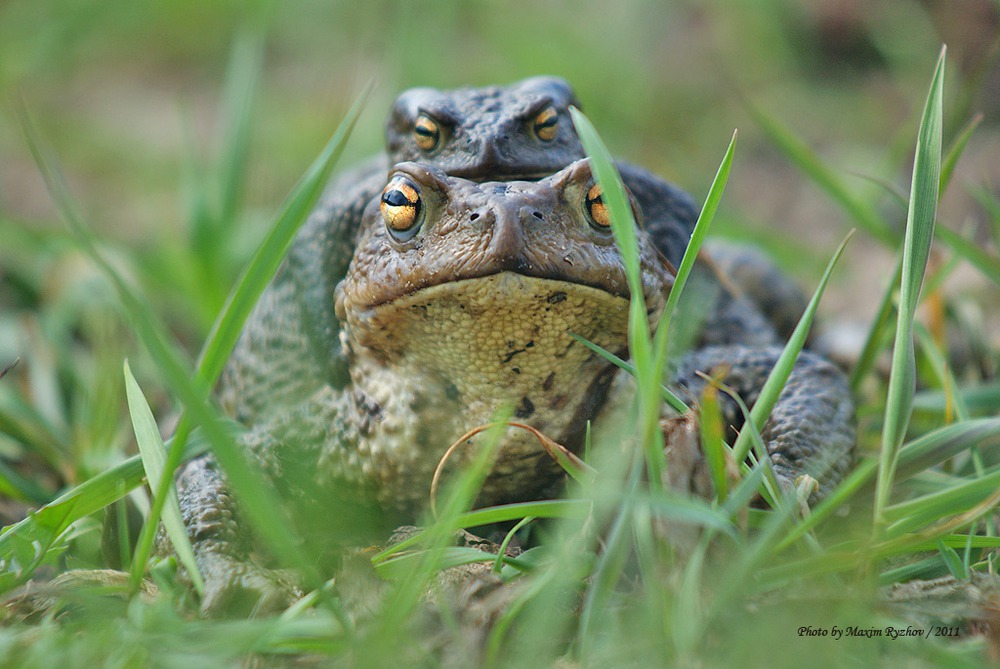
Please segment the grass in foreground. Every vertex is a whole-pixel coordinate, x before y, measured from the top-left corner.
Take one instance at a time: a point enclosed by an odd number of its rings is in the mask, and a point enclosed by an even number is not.
[[[589,452],[598,477],[573,485],[565,499],[468,511],[485,459],[462,475],[423,534],[371,558],[380,605],[371,622],[357,626],[342,614],[353,572],[343,572],[331,599],[324,587],[276,619],[218,621],[200,619],[185,605],[168,564],[151,568],[159,593],[140,592],[136,577],[147,573],[150,533],[143,534],[136,554],[99,555],[100,511],[121,519],[127,512],[116,502],[128,496],[149,520],[172,514],[165,481],[185,450],[215,449],[238,496],[259,500],[255,478],[203,396],[222,365],[243,320],[321,187],[344,138],[338,134],[304,180],[213,328],[195,373],[135,284],[148,281],[139,262],[124,273],[106,259],[109,249],[76,224],[74,237],[59,240],[68,254],[83,248],[92,265],[105,265],[92,281],[101,287],[98,317],[61,304],[40,313],[44,333],[33,345],[32,367],[18,366],[0,381],[0,429],[29,471],[0,470],[0,493],[33,505],[52,498],[41,471],[83,481],[0,537],[0,588],[9,593],[34,575],[113,566],[129,570],[134,577],[69,588],[40,619],[14,620],[0,630],[0,659],[5,666],[158,666],[241,666],[247,654],[312,654],[356,666],[437,665],[423,650],[428,641],[463,638],[469,632],[461,618],[437,620],[430,635],[419,624],[422,597],[444,567],[488,560],[512,591],[485,638],[485,665],[548,666],[562,657],[578,666],[767,665],[842,665],[977,666],[984,662],[985,640],[967,635],[970,610],[958,609],[953,620],[922,618],[920,602],[880,606],[879,586],[949,574],[961,582],[992,573],[992,552],[1000,543],[990,523],[1000,485],[1000,419],[975,417],[997,413],[1000,388],[958,381],[932,325],[925,334],[913,321],[919,293],[940,297],[938,276],[923,277],[931,231],[936,229],[959,259],[937,272],[967,261],[999,285],[996,258],[972,253],[963,237],[934,228],[934,201],[967,137],[941,159],[943,54],[935,72],[921,126],[898,277],[888,291],[855,377],[864,415],[885,417],[864,423],[859,466],[826,500],[805,514],[796,499],[768,489],[769,510],[750,508],[750,498],[767,480],[766,460],[730,482],[715,457],[715,499],[693,499],[663,488],[659,418],[669,347],[666,327],[649,336],[641,303],[632,304],[631,351],[638,384],[636,430],[623,427],[619,440],[633,445],[631,460],[612,457],[619,451],[595,442]],[[510,521],[529,528],[538,545],[517,557],[504,560],[448,545],[452,529]],[[127,382],[144,456],[73,472],[80,434],[121,453],[131,426],[120,406],[125,395],[121,365],[126,356],[133,362]],[[171,452],[161,453],[135,391],[159,385],[185,409]],[[262,504],[247,513],[281,563],[309,565],[309,550],[288,536],[276,505]],[[599,140],[579,116],[577,121],[612,209],[620,246],[628,253],[629,214]],[[838,187],[820,161],[797,142],[781,144],[819,183]],[[730,144],[696,233],[695,251],[722,193],[734,150]],[[874,231],[894,229],[873,210],[851,199],[840,204]],[[241,133],[234,130],[224,173],[229,184],[240,179]],[[734,448],[736,461],[761,448],[756,430],[746,429]],[[79,220],[50,160],[44,162],[67,217]],[[888,381],[881,377],[873,361],[890,341],[896,352]],[[24,251],[38,253],[50,241],[13,231],[9,238]],[[789,361],[798,353],[832,262],[798,334],[788,346]],[[250,103],[237,94],[229,124],[238,130]],[[125,312],[143,350],[121,325],[106,325],[120,308]],[[783,383],[780,368],[758,408],[773,402]],[[725,455],[731,450],[706,432],[705,452]],[[238,188],[231,186],[220,211],[238,212]],[[77,326],[91,346],[61,346]],[[158,492],[149,499],[139,486],[149,471]],[[252,67],[233,66],[234,79],[250,82]],[[761,427],[766,411],[755,407],[749,423]],[[105,419],[114,430],[80,429]],[[889,635],[910,626],[921,636]],[[911,329],[917,333],[918,351],[910,353]],[[115,333],[109,343],[97,344],[107,328]],[[242,49],[235,58],[252,60],[253,49]],[[197,255],[201,246],[193,241],[183,252]],[[895,290],[903,286],[894,323]],[[887,243],[900,243],[887,233],[875,235]],[[321,574],[306,580],[319,589]]]

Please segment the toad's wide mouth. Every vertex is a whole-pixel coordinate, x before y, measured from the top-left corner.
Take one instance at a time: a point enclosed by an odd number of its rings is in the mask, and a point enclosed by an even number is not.
[[[551,360],[566,358],[574,347],[586,356],[581,345],[568,334],[573,333],[615,353],[623,351],[627,341],[629,300],[601,289],[566,281],[533,277],[513,272],[502,272],[430,286],[370,308],[348,309],[345,315],[352,340],[363,346],[380,351],[389,356],[415,351],[422,357],[437,358],[452,368],[504,366],[520,356],[520,362],[532,360],[551,366]],[[522,365],[515,365],[519,373],[530,371]]]
[[[520,277],[524,282],[546,282],[566,286],[568,290],[585,289],[603,294],[608,298],[629,301],[630,293],[624,273],[609,270],[597,271],[580,270],[572,279],[567,278],[562,268],[550,264],[544,266],[519,259],[503,262],[496,262],[474,269],[457,264],[453,264],[431,270],[427,269],[417,278],[408,278],[390,283],[385,281],[374,282],[362,287],[355,284],[348,285],[350,276],[341,287],[345,293],[340,297],[351,304],[349,308],[358,311],[379,310],[411,297],[419,301],[425,296],[438,294],[428,292],[438,288],[442,294],[461,293],[466,283],[507,275]],[[510,279],[494,283],[500,287],[504,286]],[[653,303],[650,307],[650,314],[658,307]],[[563,260],[572,263],[568,256]],[[647,303],[651,301],[647,294]]]

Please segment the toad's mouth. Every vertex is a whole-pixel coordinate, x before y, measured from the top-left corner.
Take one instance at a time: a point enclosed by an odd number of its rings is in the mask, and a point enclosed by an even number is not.
[[[391,357],[415,352],[419,357],[440,363],[435,365],[459,371],[463,369],[510,368],[514,374],[531,373],[532,366],[551,367],[553,359],[565,362],[593,355],[568,334],[573,333],[615,353],[623,352],[627,342],[628,299],[597,288],[567,281],[534,277],[512,272],[501,272],[484,276],[433,285],[372,307],[346,310],[349,335],[356,343]]]
[[[519,276],[525,283],[548,282],[564,285],[568,290],[586,289],[601,293],[610,298],[630,300],[630,292],[626,278],[622,272],[612,271],[607,268],[602,270],[587,266],[576,268],[573,277],[567,277],[565,269],[549,258],[543,263],[531,262],[521,257],[513,257],[508,259],[494,259],[477,267],[449,264],[442,267],[425,267],[419,276],[391,282],[374,282],[360,289],[356,284],[351,291],[354,305],[363,309],[376,310],[393,304],[410,297],[419,301],[423,296],[438,294],[427,292],[438,288],[440,293],[449,294],[454,291],[460,294],[465,290],[466,283],[503,275]],[[650,314],[655,310],[656,304],[650,304]],[[657,303],[647,295],[647,303]],[[568,257],[562,261],[572,263]],[[491,281],[485,285],[494,285]],[[499,286],[506,285],[500,281]]]

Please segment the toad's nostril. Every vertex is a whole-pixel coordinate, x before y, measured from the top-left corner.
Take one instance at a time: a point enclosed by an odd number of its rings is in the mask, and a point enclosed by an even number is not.
[[[532,212],[532,215],[536,218],[540,220],[544,220],[544,215],[539,211],[536,210]]]
[[[471,221],[475,221],[479,218],[480,214],[478,212],[474,212],[470,215],[469,220]]]

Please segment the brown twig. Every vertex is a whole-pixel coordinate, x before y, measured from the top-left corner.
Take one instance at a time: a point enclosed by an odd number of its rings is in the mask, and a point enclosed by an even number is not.
[[[547,454],[565,470],[569,475],[578,480],[585,479],[591,480],[596,475],[596,471],[563,446],[550,438],[535,427],[523,423],[512,421],[487,423],[468,431],[449,446],[440,459],[433,474],[430,491],[430,503],[432,514],[437,518],[436,503],[437,487],[446,462],[460,445],[480,433],[494,427],[503,426],[518,428],[528,431],[536,437]]]

